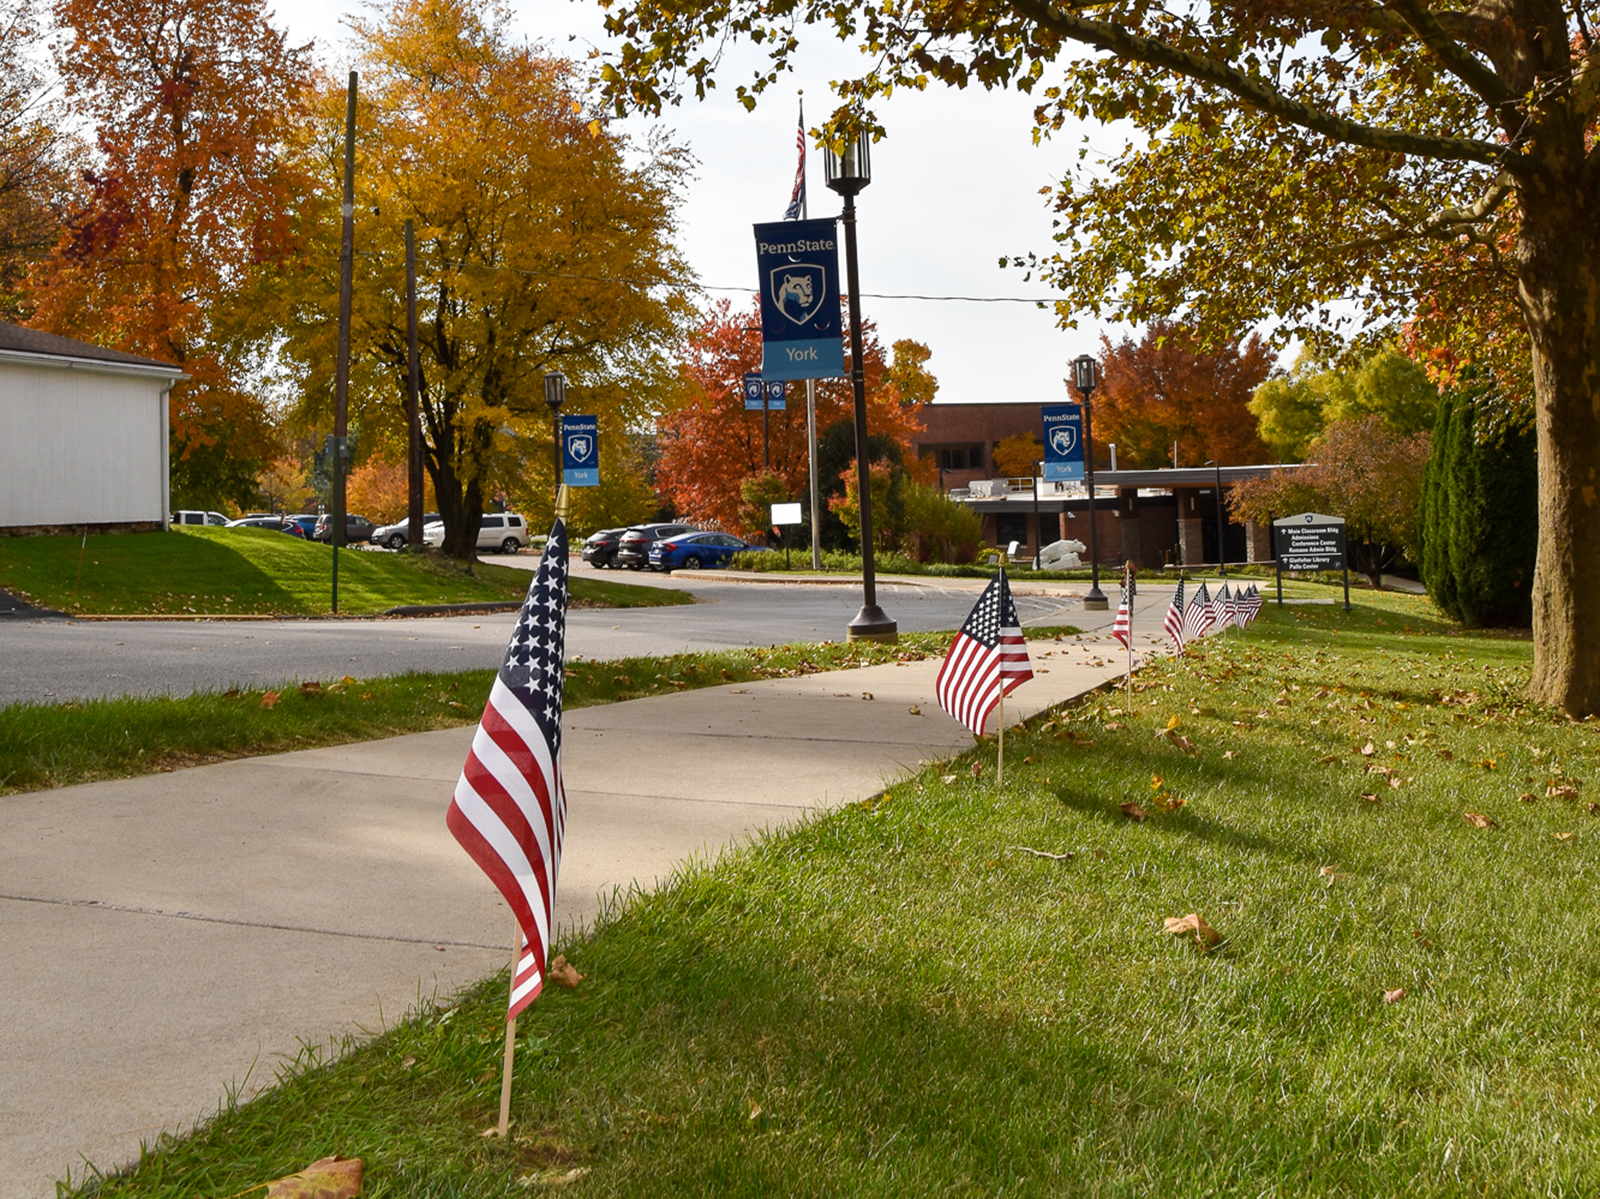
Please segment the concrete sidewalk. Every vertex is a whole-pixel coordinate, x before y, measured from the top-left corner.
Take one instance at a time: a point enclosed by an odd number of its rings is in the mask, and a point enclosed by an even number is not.
[[[382,1030],[424,997],[449,994],[506,964],[511,930],[504,903],[443,827],[445,807],[474,731],[461,728],[0,799],[8,834],[0,844],[0,995],[8,1018],[0,1029],[0,1199],[45,1199],[69,1167],[78,1178],[85,1158],[107,1169],[128,1161],[163,1129],[181,1129],[214,1110],[230,1086],[252,1095],[305,1043],[326,1046],[331,1035]],[[971,737],[939,710],[932,691],[938,659],[689,692],[570,712],[563,748],[571,809],[557,912],[564,923],[588,921],[612,888],[654,884],[687,858],[875,791],[906,772],[971,745]],[[1119,675],[1125,658],[1116,643],[1094,637],[1032,644],[1036,677],[1007,701],[1007,719],[1024,717]]]

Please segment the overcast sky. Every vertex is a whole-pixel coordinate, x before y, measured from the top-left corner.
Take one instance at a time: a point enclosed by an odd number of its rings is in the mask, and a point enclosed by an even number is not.
[[[873,183],[857,200],[862,293],[1050,298],[1048,290],[996,265],[1002,256],[1051,251],[1051,213],[1041,190],[1064,168],[1085,132],[1073,129],[1038,148],[1031,141],[1033,100],[1017,93],[956,92],[937,86],[922,94],[900,93],[878,110],[889,136],[873,148]],[[862,59],[853,51],[813,31],[805,40],[798,73],[767,93],[753,114],[732,100],[733,85],[749,75],[733,56],[720,91],[704,103],[689,99],[660,118],[700,164],[681,213],[681,244],[706,288],[754,288],[755,260],[751,224],[782,218],[794,177],[797,90],[805,91],[807,124],[813,127],[835,107],[828,82],[859,70]],[[1058,329],[1053,311],[1026,304],[867,299],[863,312],[877,321],[884,344],[909,336],[930,346],[941,402],[1065,400],[1066,362],[1081,352],[1098,352],[1100,327],[1085,317],[1073,332]],[[521,33],[580,60],[592,45],[603,44],[602,11],[596,3],[524,0],[511,6]],[[280,0],[276,16],[296,44],[315,40],[322,60],[337,74],[351,65],[343,18],[359,6],[303,0]],[[820,157],[812,151],[809,170],[810,215],[836,215],[840,201],[823,186]],[[1103,128],[1089,137],[1102,152],[1120,149],[1120,137]],[[746,303],[752,292],[711,291]],[[642,133],[645,119],[632,117],[626,126]]]

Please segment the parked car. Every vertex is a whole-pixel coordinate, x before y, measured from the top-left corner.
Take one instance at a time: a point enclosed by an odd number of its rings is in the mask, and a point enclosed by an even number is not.
[[[172,514],[170,524],[174,525],[197,526],[208,526],[225,527],[229,522],[229,518],[220,512],[192,510],[180,510]]]
[[[365,543],[370,541],[374,526],[368,518],[347,512],[345,518],[345,544],[350,545]],[[312,538],[318,542],[331,543],[331,514],[325,513],[317,517]]]
[[[529,535],[525,520],[519,513],[489,513],[482,517],[476,544],[477,551],[491,551],[512,554],[529,544]],[[444,539],[444,525],[441,520],[424,525],[423,537],[425,544],[436,547],[442,546]]]
[[[296,525],[301,531],[302,536],[309,540],[313,538],[317,522],[319,518],[316,514],[296,514],[285,517],[286,523]]]
[[[651,568],[667,572],[680,568],[689,570],[725,566],[735,554],[749,552],[770,552],[769,547],[751,544],[733,535],[719,532],[699,532],[655,541],[650,547],[648,555]]]
[[[409,543],[408,527],[409,517],[397,522],[376,528],[371,535],[371,540],[375,544],[396,550],[403,548]],[[424,532],[430,523],[439,521],[441,516],[436,512],[424,513],[423,523]]]
[[[581,553],[581,559],[597,568],[604,568],[611,565],[621,536],[625,530],[618,528],[597,531],[585,540]]]
[[[228,523],[227,528],[263,528],[282,532],[294,537],[303,539],[306,535],[304,529],[292,519],[281,516],[269,515],[252,515]]]
[[[657,523],[631,527],[622,533],[611,564],[637,570],[647,565],[649,561],[649,549],[652,543],[661,539],[697,532],[692,526],[678,523]]]

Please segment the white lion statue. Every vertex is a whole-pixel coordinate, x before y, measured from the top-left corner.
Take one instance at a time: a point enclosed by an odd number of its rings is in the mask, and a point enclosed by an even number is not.
[[[1083,542],[1073,539],[1056,541],[1044,547],[1040,556],[1040,568],[1048,570],[1077,568],[1083,565],[1080,556],[1087,548]]]

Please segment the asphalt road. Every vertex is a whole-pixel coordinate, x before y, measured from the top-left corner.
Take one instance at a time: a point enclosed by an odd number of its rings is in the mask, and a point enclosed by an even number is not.
[[[445,618],[264,621],[85,621],[0,617],[0,704],[61,701],[120,695],[170,695],[352,675],[361,678],[420,671],[449,671],[496,666],[513,625],[512,614]],[[758,583],[597,571],[607,578],[689,590],[701,603],[666,608],[573,610],[568,621],[568,655],[599,659],[799,641],[841,640],[862,599],[858,586]],[[964,619],[982,585],[973,579],[930,585],[887,582],[878,587],[879,602],[904,632],[954,629]],[[1071,623],[1085,628],[1109,623],[1110,613],[1084,613],[1079,600],[1084,584],[1042,585],[1040,595],[1017,591],[1018,611],[1025,624]],[[533,555],[520,555],[505,564],[534,566]]]

